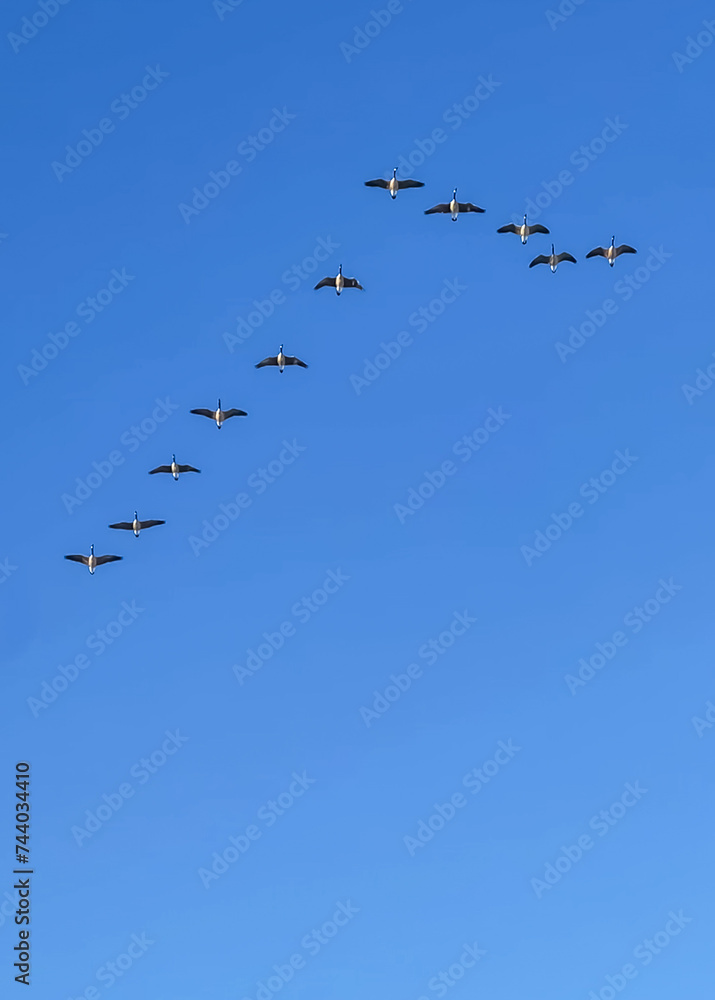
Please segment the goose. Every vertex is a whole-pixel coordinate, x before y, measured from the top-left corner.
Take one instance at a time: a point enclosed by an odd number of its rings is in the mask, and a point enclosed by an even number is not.
[[[116,529],[133,530],[135,537],[139,537],[140,531],[143,529],[165,524],[165,520],[153,520],[140,521],[135,510],[133,522],[120,522],[109,525],[109,528]]]
[[[337,277],[325,277],[315,286],[314,291],[323,287],[335,287],[338,296],[340,295],[343,288],[355,288],[364,290],[356,278],[347,278],[342,273],[342,265],[341,263]]]
[[[96,567],[103,564],[121,560],[123,557],[115,555],[111,555],[95,556],[93,543],[90,547],[90,552],[89,556],[78,554],[73,554],[65,555],[65,559],[76,562],[82,563],[88,567],[89,573],[93,575]]]
[[[538,264],[547,264],[550,266],[552,273],[555,273],[558,265],[561,261],[578,262],[571,254],[566,252],[556,255],[554,249],[554,244],[552,244],[552,250],[550,256],[540,255],[533,259],[529,265],[530,268]]]
[[[452,200],[448,203],[439,204],[425,211],[424,215],[438,213],[446,214],[451,213],[452,221],[457,221],[459,213],[473,212],[484,213],[485,210],[471,203],[459,203],[456,197],[458,189],[454,188]]]
[[[412,179],[398,180],[396,176],[398,167],[393,168],[393,176],[388,181],[380,178],[364,182],[365,186],[382,188],[388,190],[392,199],[396,198],[398,190],[402,189],[423,187],[424,183]]]
[[[531,234],[536,233],[549,234],[550,232],[547,228],[539,224],[529,226],[527,223],[527,215],[525,214],[523,218],[523,224],[518,226],[514,224],[504,226],[498,229],[496,233],[512,233],[517,234],[521,237],[521,241],[524,246],[527,242],[528,238]]]
[[[273,357],[267,357],[255,365],[256,369],[266,366],[275,366],[279,367],[279,371],[282,373],[285,366],[292,365],[297,365],[304,368],[309,367],[306,363],[293,356],[287,356],[283,354],[283,345],[280,345],[277,356]]]
[[[149,474],[164,473],[171,473],[175,481],[178,481],[180,473],[193,472],[199,473],[199,470],[189,465],[180,465],[176,463],[175,455],[172,455],[172,461],[170,465],[163,465],[149,471]]]
[[[610,266],[613,267],[616,257],[624,253],[637,253],[637,251],[629,245],[623,244],[617,247],[615,245],[615,236],[612,236],[611,246],[606,248],[600,247],[595,248],[586,255],[586,259],[594,257],[601,256],[607,259]]]
[[[234,408],[224,411],[221,408],[221,401],[219,397],[216,411],[204,408],[191,409],[191,413],[205,416],[215,421],[219,430],[221,429],[222,423],[229,418],[236,416],[247,416],[246,411]]]

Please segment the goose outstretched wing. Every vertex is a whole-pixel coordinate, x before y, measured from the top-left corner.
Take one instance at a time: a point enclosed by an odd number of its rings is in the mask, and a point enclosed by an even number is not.
[[[376,187],[385,189],[389,187],[389,181],[383,179],[377,178],[379,179],[370,180],[364,183],[365,186],[372,187]]]
[[[567,252],[564,252],[556,256],[556,260],[557,264],[563,261],[566,261],[575,263],[577,262],[574,256]]]
[[[140,529],[150,528],[151,527],[166,524],[165,520],[149,519],[150,520],[140,521],[139,523]]]
[[[295,356],[285,356],[285,365],[297,365],[307,369],[308,365],[304,362]]]
[[[586,259],[593,258],[599,256],[606,257],[606,248],[598,247],[593,249],[586,255]]]
[[[111,524],[107,527],[114,529],[133,530],[133,522],[119,522],[117,523]]]
[[[236,416],[248,416],[247,412],[240,409],[232,408],[224,412],[224,418],[228,419],[228,418]]]
[[[115,555],[104,555],[96,557],[96,565],[102,565],[104,564],[122,560],[123,557]]]
[[[192,472],[200,473],[201,471],[189,465],[178,465],[178,469],[179,473]]]
[[[514,224],[509,224],[497,229],[497,233],[509,233],[520,234],[520,227],[518,227]]]
[[[357,288],[361,290],[364,290],[356,278],[344,278],[344,288]]]
[[[531,226],[527,226],[527,235],[534,233],[550,234],[550,230],[549,230],[544,226],[540,224],[536,224]]]
[[[616,256],[624,253],[637,253],[637,250],[626,244],[622,244],[616,248]]]
[[[335,287],[336,283],[335,277],[325,277],[314,287],[314,291],[323,287]]]
[[[273,357],[268,357],[264,359],[260,362],[255,365],[256,368],[260,368],[266,366],[278,366],[278,361],[277,356]]]
[[[451,211],[449,203],[441,203],[427,210],[425,210],[424,214],[447,213]]]
[[[171,473],[172,470],[170,465],[162,465],[152,470],[150,470],[149,474],[166,473]]]
[[[79,554],[68,554],[70,555],[65,555],[65,559],[83,564],[84,565],[88,565],[89,557]]]
[[[415,188],[420,188],[424,186],[424,182],[420,182],[412,179],[408,179],[404,180],[398,180],[398,189]]]
[[[459,212],[470,212],[483,213],[486,211],[482,208],[477,206],[472,203],[458,203]]]
[[[190,411],[193,414],[202,415],[209,418],[214,419],[215,417],[215,412],[207,408],[197,408]]]
[[[539,255],[533,259],[529,265],[530,268],[536,265],[541,264],[550,264],[550,257],[543,255]]]

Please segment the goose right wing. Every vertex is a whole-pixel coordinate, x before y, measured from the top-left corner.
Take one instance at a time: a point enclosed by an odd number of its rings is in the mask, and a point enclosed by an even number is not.
[[[297,365],[307,369],[308,365],[296,357],[292,356],[285,356],[285,365]]]
[[[76,562],[86,565],[88,564],[88,557],[83,555],[77,554],[71,554],[69,555],[65,555],[65,559]]]
[[[509,224],[502,227],[497,230],[497,233],[512,233],[516,234],[520,233],[520,228],[513,224]]]
[[[424,186],[424,182],[420,182],[415,180],[409,179],[404,180],[398,180],[398,189],[415,188],[420,188]]]
[[[105,555],[96,557],[96,564],[101,565],[112,562],[117,561],[121,561],[123,557],[115,555]]]
[[[527,235],[534,233],[550,234],[550,230],[540,224],[535,224],[535,225],[527,227],[528,231]]]
[[[275,357],[268,357],[264,359],[260,362],[255,365],[256,368],[260,368],[266,366],[277,366],[278,364],[277,356]]]
[[[163,465],[150,470],[149,474],[164,473],[169,473],[172,471],[170,465]]]
[[[458,203],[459,212],[468,212],[485,213],[484,209],[472,203]]]
[[[375,179],[365,182],[364,181],[364,185],[369,187],[388,188],[389,182],[383,179]]]
[[[189,465],[178,465],[178,469],[179,473],[192,472],[199,473],[201,471]]]
[[[166,522],[164,520],[150,519],[151,520],[141,521],[140,524],[140,529],[150,528],[151,527],[165,524]],[[130,524],[129,527],[133,527]]]
[[[224,412],[224,417],[228,418],[236,416],[248,416],[247,412],[240,409],[232,408]]]
[[[133,523],[129,522],[120,522],[109,525],[109,528],[115,529],[132,530],[133,528]]]
[[[213,419],[215,416],[214,412],[209,409],[205,408],[197,408],[190,411],[193,414],[202,415]]]
[[[446,213],[450,212],[450,205],[447,203],[443,203],[435,206],[427,210],[425,210],[424,214]]]
[[[637,250],[626,244],[622,244],[616,248],[616,254],[619,255],[625,253],[637,253]]]
[[[542,264],[543,263],[548,264],[550,261],[550,257],[543,255],[539,255],[533,259],[529,265],[530,268],[538,264]]]
[[[606,252],[604,248],[598,247],[592,250],[586,254],[586,259],[595,257],[600,256],[605,256]]]
[[[577,262],[574,256],[567,252],[563,252],[557,256],[557,263],[564,261],[572,262],[577,264]]]
[[[323,287],[335,287],[335,277],[326,277],[319,282],[314,288],[314,291]]]

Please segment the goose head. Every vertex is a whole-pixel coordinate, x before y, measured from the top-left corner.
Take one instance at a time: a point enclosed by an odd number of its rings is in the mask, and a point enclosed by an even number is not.
[[[453,200],[456,200],[457,191],[456,187],[453,191]]]
[[[523,219],[523,224],[526,225],[527,223],[527,216],[528,215],[524,214]]]
[[[339,267],[339,274],[342,275],[342,264],[340,264]]]
[[[175,454],[172,454],[172,464],[176,464],[175,461]]]
[[[554,245],[552,242],[551,255],[553,258],[555,255],[555,250]]]
[[[393,178],[396,178],[396,174],[398,169],[396,166],[394,169],[393,167]]]
[[[220,413],[221,409],[221,402],[220,397],[217,402],[217,409]]]
[[[135,509],[134,516],[134,520],[138,520],[138,513]]]
[[[282,343],[279,347],[279,355],[282,354],[283,354],[283,347]]]
[[[612,239],[611,246],[613,247],[615,244],[615,237],[613,234]]]
[[[90,556],[93,556],[94,554],[94,544],[91,544],[90,547]]]

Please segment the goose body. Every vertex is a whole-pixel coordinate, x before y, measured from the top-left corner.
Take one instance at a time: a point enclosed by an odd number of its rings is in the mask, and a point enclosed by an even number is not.
[[[133,521],[129,522],[119,522],[109,525],[110,528],[115,529],[132,530],[136,538],[139,537],[140,531],[143,529],[165,524],[165,520],[157,520],[153,519],[144,521],[139,521],[137,512],[135,510]]]
[[[397,166],[393,170],[393,175],[388,181],[380,178],[365,182],[365,186],[382,188],[388,190],[392,199],[396,198],[399,189],[423,187],[424,183],[410,179],[404,180],[398,180],[396,176],[397,172]]]
[[[529,265],[530,268],[538,264],[548,264],[554,274],[560,262],[565,261],[576,263],[576,259],[568,252],[563,252],[557,255],[552,244],[552,251],[550,255],[540,255],[533,259]]]
[[[199,473],[201,471],[189,465],[182,465],[177,463],[175,459],[175,455],[172,455],[172,461],[170,465],[165,465],[157,467],[149,472],[149,474],[166,473],[170,473],[173,477],[175,481],[178,481],[180,473],[193,472]]]
[[[96,556],[94,552],[94,545],[90,545],[90,552],[88,556],[77,554],[66,555],[65,559],[83,564],[88,567],[89,573],[93,575],[97,566],[115,561],[119,561],[123,558],[121,556],[113,555]]]
[[[359,283],[357,279],[345,277],[342,272],[342,263],[339,268],[338,276],[332,277],[325,277],[315,286],[314,291],[323,287],[334,287],[338,296],[340,295],[343,288],[356,288],[364,291],[363,286]]]
[[[459,214],[469,212],[484,213],[485,210],[471,203],[459,203],[457,199],[457,189],[454,189],[452,199],[447,203],[441,203],[425,211],[425,214],[450,214],[453,221],[457,221]]]
[[[234,408],[224,411],[221,407],[221,401],[219,397],[216,410],[212,410],[203,408],[192,409],[190,412],[193,414],[202,415],[215,421],[219,430],[223,424],[228,419],[234,416],[247,416],[246,411]]]
[[[523,218],[523,223],[519,225],[510,224],[502,227],[497,230],[498,233],[514,233],[520,236],[522,244],[526,244],[529,236],[533,233],[538,233],[549,234],[550,231],[545,227],[539,224],[529,226],[527,223],[527,215],[525,214]]]
[[[613,268],[616,258],[623,253],[637,253],[637,251],[629,245],[623,244],[617,247],[615,245],[615,236],[612,236],[612,241],[610,246],[606,248],[602,247],[595,248],[586,255],[586,259],[598,256],[602,256],[606,258],[610,266]]]
[[[270,356],[264,359],[255,365],[256,369],[267,366],[275,366],[279,368],[279,372],[283,373],[284,367],[294,365],[307,368],[307,364],[295,356],[286,356],[283,352],[283,345],[280,345],[277,356]]]

